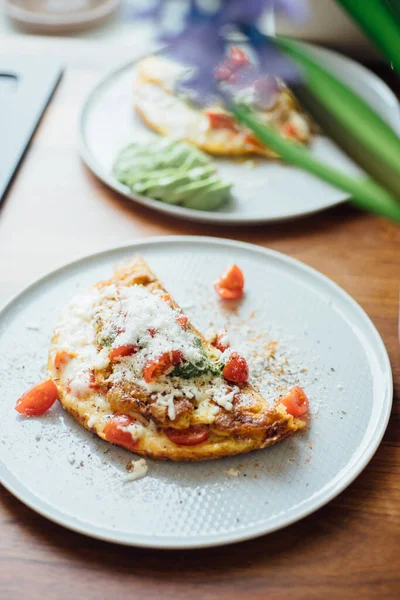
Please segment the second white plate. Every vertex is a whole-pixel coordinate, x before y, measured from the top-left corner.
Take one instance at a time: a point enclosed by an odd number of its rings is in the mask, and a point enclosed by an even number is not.
[[[150,198],[133,194],[125,185],[119,183],[112,175],[112,166],[117,153],[124,145],[149,133],[148,129],[135,114],[133,103],[133,83],[136,76],[135,63],[129,63],[104,78],[91,93],[83,109],[80,126],[80,148],[82,157],[88,166],[105,184],[133,201],[164,213],[195,221],[224,224],[253,224],[287,219],[313,213],[333,206],[347,200],[347,194],[300,170],[275,161],[259,159],[242,162],[218,158],[214,159],[222,176],[234,184],[231,202],[215,212],[200,211],[167,204]],[[314,56],[340,76],[343,80],[364,97],[367,102],[396,130],[400,132],[400,113],[398,101],[390,89],[375,75],[359,64],[339,54],[316,46],[306,45]],[[358,173],[358,169],[327,137],[317,136],[312,145],[312,153],[320,159],[351,174]]]

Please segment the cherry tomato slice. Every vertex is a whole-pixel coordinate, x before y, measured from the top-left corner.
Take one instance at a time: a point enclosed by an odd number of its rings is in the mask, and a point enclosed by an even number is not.
[[[248,366],[246,359],[241,356],[237,353],[233,352],[228,359],[223,369],[222,373],[223,377],[229,381],[238,384],[245,384],[248,380],[249,373]]]
[[[95,390],[99,389],[99,385],[97,384],[95,375],[94,370],[90,370],[89,375],[89,382],[88,387],[91,389]]]
[[[135,422],[134,418],[125,414],[115,414],[112,418],[105,426],[104,431],[106,438],[109,442],[123,447],[131,451],[135,451],[139,442],[134,439],[129,431],[123,429]]]
[[[184,330],[185,329],[188,323],[188,319],[189,320],[187,316],[183,314],[182,314],[177,317],[177,321],[181,326]]]
[[[279,400],[279,403],[281,403],[285,406],[287,413],[295,417],[299,417],[303,415],[308,411],[309,407],[309,401],[303,389],[298,386],[296,386],[289,390],[286,396]]]
[[[170,428],[164,430],[165,435],[173,442],[178,445],[187,446],[192,446],[200,444],[204,442],[208,439],[209,435],[209,431],[202,427],[191,427],[183,430],[179,430]]]
[[[178,308],[178,306],[169,294],[165,294],[161,296],[161,299],[168,303],[174,308]]]
[[[246,65],[250,64],[250,60],[247,54],[240,47],[234,46],[232,46],[230,52],[230,58],[234,61],[236,65]]]
[[[28,391],[23,394],[18,400],[15,408],[18,412],[27,416],[37,416],[43,414],[52,406],[59,396],[58,390],[54,382],[50,378],[36,385]]]
[[[217,334],[215,338],[211,343],[211,344],[222,352],[223,352],[230,347],[229,341],[223,343],[222,341],[227,335],[227,333],[225,329],[221,329]]]
[[[119,361],[122,357],[130,356],[138,352],[139,346],[132,344],[128,344],[126,345],[122,345],[111,349],[109,357],[111,362],[115,362]]]
[[[215,283],[214,286],[215,290],[220,297],[224,299],[238,299],[243,295],[244,281],[244,276],[242,270],[235,264],[226,269]]]
[[[59,350],[56,354],[54,358],[54,365],[56,369],[56,370],[60,370],[77,354],[67,351],[63,350]]]
[[[252,134],[248,134],[245,138],[245,143],[250,144],[258,148],[265,148],[265,145],[257,138],[253,135]]]
[[[223,287],[217,284],[214,284],[214,288],[217,294],[221,299],[228,300],[234,300],[238,299],[243,296],[243,291],[239,289],[233,290]]]
[[[237,131],[238,127],[236,122],[234,118],[230,115],[223,112],[217,111],[209,110],[205,113],[208,119],[211,129],[226,129],[234,131]]]
[[[177,350],[172,350],[174,351],[164,353],[159,357],[155,360],[151,361],[145,366],[144,371],[144,378],[147,383],[149,383],[153,380],[156,379],[168,371],[171,367],[176,366],[182,362],[183,358],[182,352]]]

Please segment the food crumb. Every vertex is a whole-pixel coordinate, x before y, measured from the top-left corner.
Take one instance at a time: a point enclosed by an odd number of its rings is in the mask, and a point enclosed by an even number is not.
[[[36,441],[40,441],[42,437],[40,433],[39,433],[35,435],[35,439]]]
[[[75,458],[71,453],[67,458],[68,461],[72,466],[75,462]]]
[[[138,460],[132,460],[127,463],[126,469],[129,474],[125,477],[125,481],[134,481],[147,476],[148,466],[145,460],[142,458]]]
[[[234,468],[229,468],[224,471],[228,474],[228,475],[234,477],[238,477],[239,475],[239,470]]]

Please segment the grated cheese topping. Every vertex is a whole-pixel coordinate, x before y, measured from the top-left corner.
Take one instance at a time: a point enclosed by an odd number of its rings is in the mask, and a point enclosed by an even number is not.
[[[109,355],[112,348],[128,345],[137,346],[137,352],[114,363],[109,380],[112,384],[130,382],[139,387],[161,406],[165,407],[168,417],[172,422],[176,417],[175,400],[188,399],[204,415],[212,421],[221,408],[228,411],[232,410],[234,399],[241,389],[213,372],[204,371],[201,375],[186,379],[165,374],[148,384],[144,379],[144,365],[175,349],[182,353],[184,363],[196,366],[207,360],[213,365],[228,357],[231,351],[227,350],[223,353],[216,349],[206,350],[197,335],[190,330],[185,330],[177,320],[181,312],[163,299],[164,292],[159,290],[151,291],[139,285],[127,287],[110,285],[103,288],[95,288],[90,292],[80,296],[72,302],[64,319],[58,329],[62,332],[63,348],[76,352],[79,356],[66,364],[64,376],[68,379],[71,392],[81,399],[89,394],[93,398],[97,394],[90,386],[90,372],[94,369],[104,369],[110,365]],[[98,408],[102,411],[107,409],[108,404],[103,396],[99,395],[97,399]],[[131,431],[133,438],[142,434],[135,425],[135,431]]]
[[[160,297],[160,293],[151,293],[146,288],[139,286],[123,287],[119,292],[117,300],[109,304],[101,304],[95,315],[102,320],[101,338],[110,341],[113,348],[132,344],[141,348],[138,352],[120,361],[121,369],[116,368],[113,372],[124,371],[124,365],[129,365],[129,369],[134,372],[135,376],[142,376],[144,367],[147,363],[160,357],[163,353],[177,350],[181,352],[185,361],[195,365],[203,360],[203,355],[196,336],[190,331],[185,331],[177,319],[181,313]]]

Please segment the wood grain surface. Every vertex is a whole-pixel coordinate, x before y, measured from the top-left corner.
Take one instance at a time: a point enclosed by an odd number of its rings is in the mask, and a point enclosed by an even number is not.
[[[121,198],[96,180],[80,161],[77,151],[77,119],[84,99],[103,66],[96,49],[81,45],[83,69],[77,63],[78,49],[74,46],[72,66],[67,71],[4,205],[0,215],[0,297],[2,301],[48,270],[83,254],[127,241],[162,234],[189,234],[218,236],[250,242],[278,250],[318,269],[340,285],[358,301],[372,319],[382,336],[390,356],[393,369],[395,392],[394,408],[384,440],[370,464],[351,486],[327,506],[306,519],[279,532],[251,541],[223,548],[197,551],[156,551],[123,547],[90,539],[53,524],[26,507],[0,487],[0,598],[6,600],[137,598],[148,600],[161,598],[178,600],[263,599],[394,599],[400,597],[400,361],[398,325],[400,264],[400,228],[382,219],[362,213],[347,205],[290,223],[244,228],[226,228],[186,223],[140,208]],[[24,40],[24,49],[37,54],[39,48],[58,49],[57,41]],[[15,41],[2,40],[2,48],[15,49]]]

